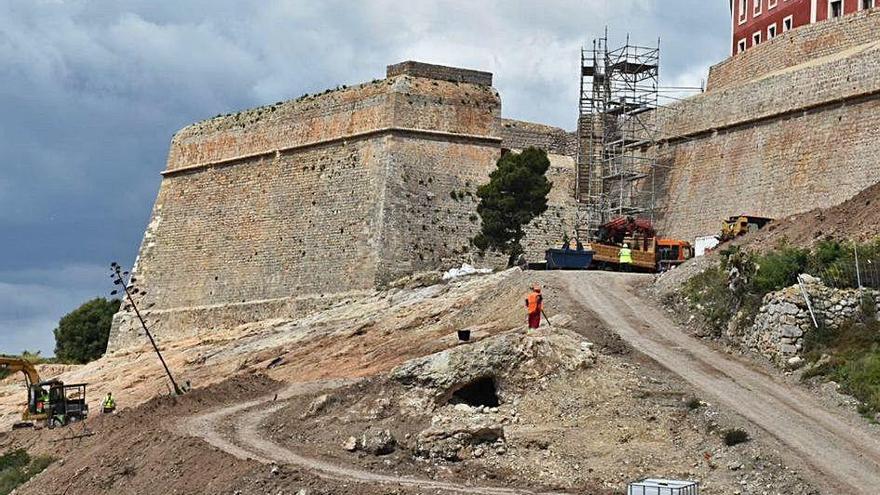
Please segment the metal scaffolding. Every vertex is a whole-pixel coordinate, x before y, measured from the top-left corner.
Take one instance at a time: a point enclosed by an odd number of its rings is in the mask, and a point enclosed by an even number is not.
[[[607,30],[604,36],[593,41],[592,48],[581,48],[581,77],[578,128],[578,143],[576,197],[580,205],[579,230],[589,238],[594,238],[602,224],[620,216],[653,219],[655,215],[658,159],[657,142],[659,138],[656,112],[660,90],[659,79],[660,43],[653,47],[631,45],[628,35],[626,44],[619,48],[609,50]]]

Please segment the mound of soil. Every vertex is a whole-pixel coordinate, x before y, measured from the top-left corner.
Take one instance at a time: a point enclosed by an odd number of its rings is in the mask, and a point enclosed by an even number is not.
[[[773,222],[763,229],[735,240],[731,244],[745,246],[760,251],[771,249],[784,242],[796,246],[808,247],[819,241],[826,239],[868,241],[880,236],[880,182],[867,188],[848,200],[828,208],[817,208],[804,213],[796,214]]]

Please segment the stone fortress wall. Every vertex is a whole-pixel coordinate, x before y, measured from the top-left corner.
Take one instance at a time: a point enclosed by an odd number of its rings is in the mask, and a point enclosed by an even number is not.
[[[535,145],[551,152],[551,210],[531,225],[525,248],[534,256],[575,226],[571,184],[574,173],[573,137],[561,129],[500,118],[501,102],[490,73],[410,62],[389,66],[386,79],[214,118],[184,128],[174,136],[156,203],[133,271],[139,287],[147,290],[139,302],[159,339],[190,337],[220,327],[323,309],[415,272],[455,266],[475,260],[468,240],[479,231],[475,191],[487,178],[504,149],[516,150]],[[115,317],[109,347],[111,351],[143,342],[142,331],[125,308]]]
[[[542,259],[543,251],[574,229],[577,209],[574,199],[576,136],[559,128],[501,118],[501,102],[490,73],[411,62],[389,66],[385,79],[210,119],[183,129],[172,140],[167,166],[135,268],[149,320],[161,339],[184,337],[242,323],[323,309],[415,272],[449,267],[476,261],[468,241],[479,230],[475,193],[504,151],[536,146],[550,152],[552,189],[548,212],[529,226],[525,247],[530,260]],[[880,67],[880,12],[873,10],[798,28],[711,68],[707,92],[658,111],[662,132],[658,153],[667,167],[660,176],[658,229],[664,236],[686,239],[718,233],[721,220],[731,215],[748,214],[776,218],[838,203],[879,181]],[[115,316],[110,351],[143,342],[129,312],[124,310]]]
[[[841,202],[880,180],[880,141],[876,138],[880,120],[880,11],[872,10],[796,29],[711,68],[707,92],[665,109],[659,115],[665,143],[658,152],[670,168],[666,174],[658,226],[663,235],[693,240],[696,236],[717,234],[724,217],[745,214],[777,218]]]

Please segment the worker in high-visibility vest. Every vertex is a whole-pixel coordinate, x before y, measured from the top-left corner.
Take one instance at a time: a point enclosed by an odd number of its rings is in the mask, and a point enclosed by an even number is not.
[[[525,303],[528,313],[528,323],[529,329],[536,329],[540,327],[541,317],[543,306],[543,301],[540,284],[533,284],[532,290],[526,297]]]
[[[628,245],[625,242],[619,251],[619,266],[621,271],[627,272],[631,271],[631,267],[633,262],[632,256],[632,252]]]
[[[116,406],[115,400],[112,395],[112,393],[108,392],[106,397],[102,404],[102,412],[106,414],[115,412]]]

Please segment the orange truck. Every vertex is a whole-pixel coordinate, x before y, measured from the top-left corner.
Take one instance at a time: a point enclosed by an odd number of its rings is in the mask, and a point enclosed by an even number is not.
[[[639,271],[652,272],[665,271],[681,264],[693,256],[693,250],[691,244],[682,240],[658,238],[650,222],[646,220],[621,217],[607,223],[600,227],[598,239],[590,243],[585,248],[593,251],[593,266],[615,269],[619,267],[619,250],[625,242],[630,248],[632,253],[633,267]]]

